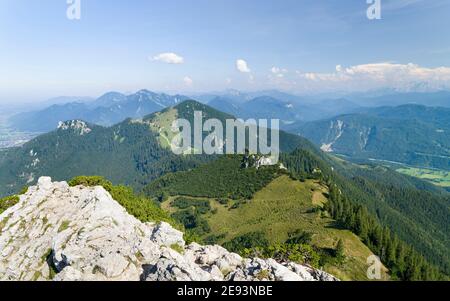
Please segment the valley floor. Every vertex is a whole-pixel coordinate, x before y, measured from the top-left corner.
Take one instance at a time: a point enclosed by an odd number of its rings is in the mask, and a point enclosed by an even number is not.
[[[39,135],[39,133],[35,133],[18,131],[12,129],[8,127],[4,121],[0,120],[0,149],[8,148],[12,147],[21,146],[35,137]]]
[[[432,183],[438,186],[450,188],[450,172],[441,170],[432,169],[428,169],[409,167],[403,167],[405,168],[400,168],[396,170],[396,171],[404,174],[422,179]]]

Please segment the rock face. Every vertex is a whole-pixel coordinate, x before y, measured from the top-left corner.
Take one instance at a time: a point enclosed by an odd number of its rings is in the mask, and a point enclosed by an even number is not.
[[[57,128],[60,130],[67,130],[71,129],[75,131],[78,135],[82,136],[86,134],[88,134],[92,131],[84,121],[78,120],[71,120],[73,121],[68,121],[64,122],[60,121],[58,124]]]
[[[235,280],[249,280],[306,281],[323,280],[338,280],[326,273],[293,263],[280,264],[271,259],[245,259],[218,246],[201,246],[195,243],[186,246],[182,233],[166,223],[154,224],[141,222],[129,214],[101,187],[69,187],[66,182],[52,182],[50,178],[43,177],[39,179],[37,186],[30,187],[25,195],[20,196],[20,202],[0,215],[0,280],[50,280],[71,281],[75,280],[94,281],[100,280],[159,281],[192,280],[208,281]]]

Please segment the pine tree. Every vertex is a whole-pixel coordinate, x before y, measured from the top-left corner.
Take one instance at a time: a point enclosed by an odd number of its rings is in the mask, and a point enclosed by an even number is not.
[[[337,244],[335,252],[336,252],[336,257],[341,261],[345,259],[345,248],[344,243],[342,239],[339,239],[338,243]]]

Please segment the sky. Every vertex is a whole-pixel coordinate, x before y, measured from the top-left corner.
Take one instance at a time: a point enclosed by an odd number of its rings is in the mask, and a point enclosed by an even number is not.
[[[381,19],[370,20],[367,16],[368,0],[130,0],[0,0],[0,103],[37,101],[63,95],[96,97],[108,91],[132,92],[143,89],[173,93],[196,93],[229,89],[250,90],[277,89],[299,94],[309,94],[339,91],[352,92],[388,88],[400,90],[427,90],[450,89],[450,0],[381,0]],[[69,19],[67,12],[70,1],[80,1],[80,19]]]

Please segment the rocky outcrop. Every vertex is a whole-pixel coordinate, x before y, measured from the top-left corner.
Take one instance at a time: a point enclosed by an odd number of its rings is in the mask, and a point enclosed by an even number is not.
[[[93,130],[89,128],[89,127],[86,122],[79,120],[70,120],[72,121],[59,122],[57,128],[59,130],[68,130],[70,129],[76,132],[78,135],[83,136],[83,135],[88,134]]]
[[[22,195],[18,204],[10,208],[0,215],[0,280],[58,280],[62,281],[85,280],[139,280],[156,281],[195,280],[201,281],[242,280],[310,281],[319,280],[337,280],[326,273],[293,263],[281,264],[271,259],[245,259],[219,246],[202,246],[195,243],[186,246],[182,233],[166,223],[153,224],[149,223],[144,224],[129,214],[101,187],[69,187],[66,182],[52,182],[50,178],[43,177],[39,179],[37,186],[30,187],[26,194]]]

